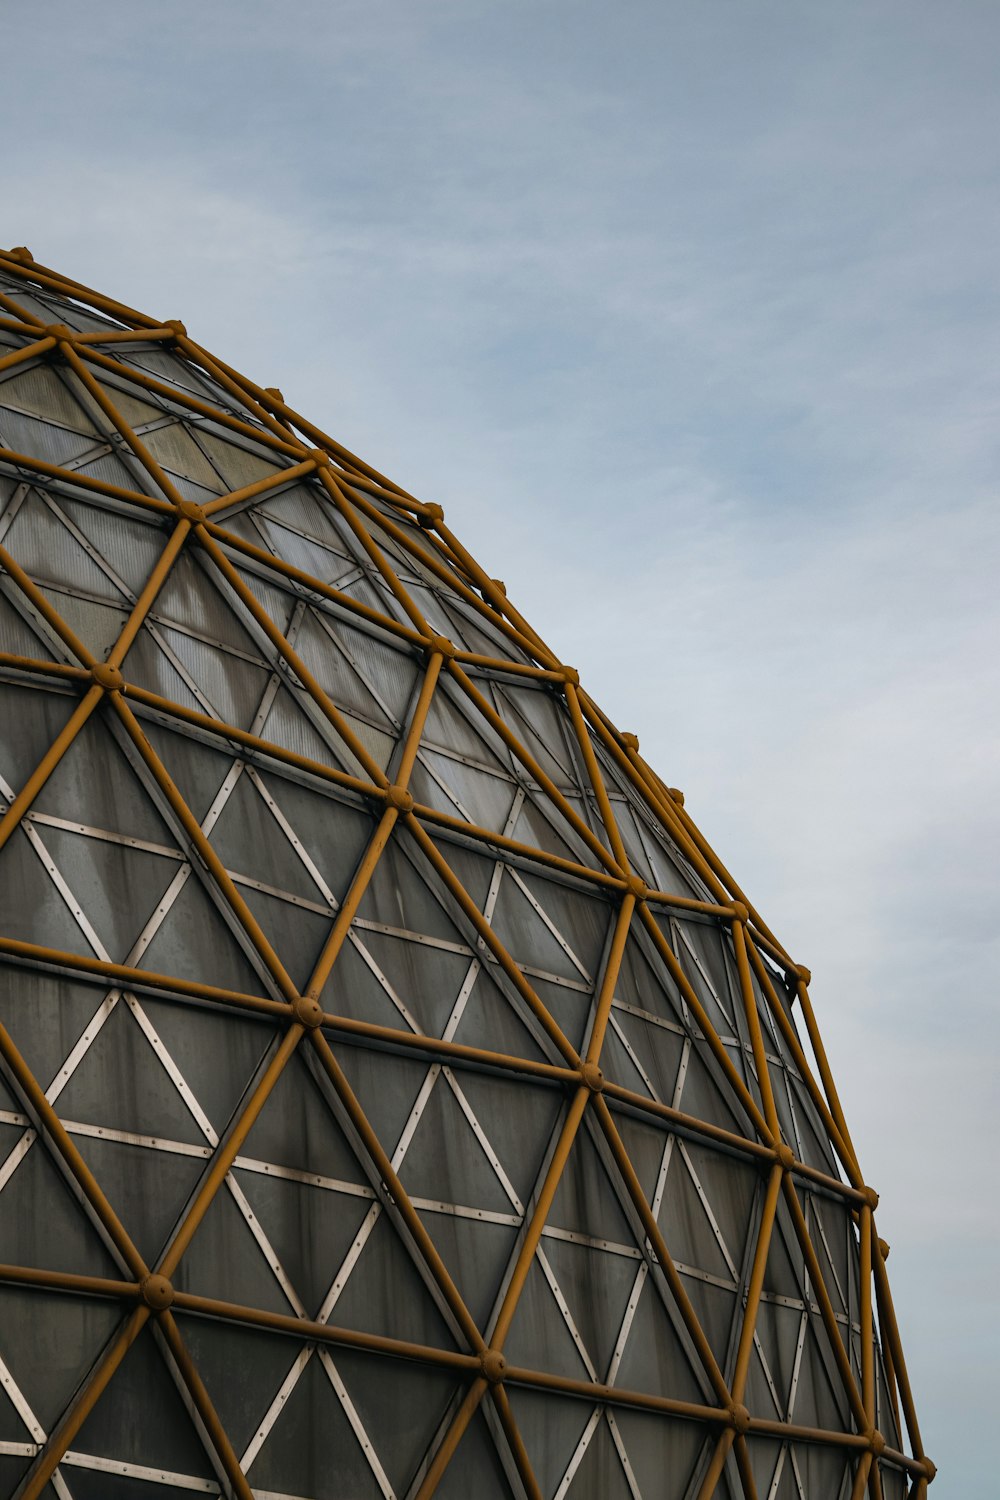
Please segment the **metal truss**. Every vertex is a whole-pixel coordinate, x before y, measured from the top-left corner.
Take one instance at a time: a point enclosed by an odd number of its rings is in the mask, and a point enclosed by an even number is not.
[[[73,1500],[84,1475],[123,1476],[155,1493],[277,1496],[260,1465],[306,1386],[336,1402],[373,1495],[424,1500],[455,1482],[482,1495],[675,1497],[924,1497],[935,1472],[921,1441],[874,1212],[810,1004],[808,981],[696,828],[679,792],[666,786],[446,526],[440,507],[418,501],[191,339],[180,322],[152,320],[37,264],[20,248],[0,258],[0,603],[6,606],[1,692],[31,689],[57,726],[18,783],[0,779],[0,846],[34,863],[0,867],[0,880],[40,869],[63,941],[0,929],[0,993],[52,975],[94,998],[51,1078],[20,1047],[15,1019],[0,1027],[2,1196],[44,1152],[115,1275],[2,1263],[0,1285],[114,1312],[48,1430],[18,1380],[17,1349],[0,1336],[0,1388],[21,1426],[0,1444],[18,1500]],[[87,1429],[138,1347],[153,1350],[207,1459],[207,1470],[90,1452]],[[106,1038],[126,1028],[172,1102],[173,1133],[73,1116],[74,1090]],[[213,1119],[164,1027],[165,1007],[263,1038],[238,1100]],[[144,793],[151,820],[127,829],[44,797],[95,725]],[[243,1433],[221,1414],[224,1392],[198,1351],[211,1329],[258,1335],[286,1352]],[[97,1149],[188,1173],[189,1189],[151,1252],[102,1179]],[[334,1207],[349,1228],[311,1295],[257,1196],[265,1187]],[[395,1412],[377,1414],[354,1375],[360,1357],[375,1391],[387,1370],[419,1371],[442,1391],[405,1468],[395,1473],[384,1443]],[[254,1145],[285,1086],[318,1101],[345,1154],[303,1167]],[[337,1317],[387,1233],[409,1278],[388,1296],[389,1325],[419,1302],[436,1337],[410,1338]],[[122,935],[62,850],[70,840],[150,873],[150,909]],[[266,1277],[259,1299],[238,1296],[242,1271],[222,1265],[214,1294],[192,1290],[192,1257],[225,1207]],[[242,987],[158,962],[184,911],[213,947],[230,946],[249,977]],[[432,1113],[478,1185],[467,1202],[421,1141]],[[456,1271],[458,1234],[500,1249],[480,1297]],[[364,1092],[361,1059],[421,1072],[410,1093]],[[221,772],[200,803],[169,745],[216,758]],[[48,425],[34,452],[6,446],[5,411]],[[334,830],[317,842],[298,809],[305,794]],[[489,1090],[514,1086],[523,1105],[491,1114]],[[99,783],[103,766],[91,754],[82,774]]]

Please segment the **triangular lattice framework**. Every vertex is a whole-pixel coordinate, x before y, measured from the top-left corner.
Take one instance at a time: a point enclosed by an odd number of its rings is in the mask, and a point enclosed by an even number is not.
[[[190,1496],[569,1496],[571,1500],[923,1496],[934,1471],[921,1446],[873,1210],[816,1028],[804,970],[794,964],[662,782],[448,530],[439,508],[415,500],[186,336],[37,265],[20,249],[0,257],[0,884],[0,1493],[24,1500]]]

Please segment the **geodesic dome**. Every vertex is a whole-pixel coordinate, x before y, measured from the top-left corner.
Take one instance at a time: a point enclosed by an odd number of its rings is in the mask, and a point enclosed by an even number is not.
[[[176,1500],[196,1494],[342,1500],[443,1496],[680,1500],[728,1495],[783,1500],[923,1496],[934,1468],[923,1455],[873,1210],[815,1025],[807,980],[710,849],[683,806],[450,532],[438,507],[418,502],[186,336],[11,253],[0,256],[0,1065],[0,1495],[26,1500]]]

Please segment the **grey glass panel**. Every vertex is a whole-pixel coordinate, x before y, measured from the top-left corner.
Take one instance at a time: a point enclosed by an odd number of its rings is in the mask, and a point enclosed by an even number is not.
[[[606,1420],[601,1420],[594,1431],[568,1491],[573,1500],[632,1500],[632,1492]]]
[[[517,1232],[515,1228],[467,1218],[433,1213],[423,1209],[420,1215],[433,1240],[434,1244],[477,1326],[483,1329],[492,1310],[514,1248]]]
[[[174,1002],[143,995],[142,1006],[199,1105],[217,1132],[222,1133],[249,1084],[274,1034],[271,1022],[246,1017],[228,1010],[213,1010],[188,1000]]]
[[[220,1420],[238,1455],[246,1450],[295,1360],[300,1348],[297,1341],[241,1327],[226,1321],[209,1321],[178,1313],[177,1321],[185,1343],[201,1375]]]
[[[7,936],[72,952],[88,952],[89,946],[59,892],[47,873],[35,849],[30,846],[24,828],[18,828],[0,853],[0,930]]]
[[[97,1299],[86,1299],[5,1285],[0,1290],[0,1354],[38,1421],[47,1432],[56,1424],[76,1389],[122,1319],[119,1304]]]
[[[14,1170],[0,1192],[0,1260],[5,1264],[50,1269],[78,1274],[120,1278],[123,1272],[104,1244],[102,1235],[75,1197],[42,1142],[36,1139]],[[23,1137],[23,1129],[4,1126],[5,1136]]]
[[[528,1389],[512,1389],[509,1394],[511,1406],[542,1494],[548,1500],[554,1495],[586,1427],[591,1411],[589,1405],[560,1398]]]
[[[464,1433],[454,1461],[448,1466],[436,1492],[440,1500],[468,1500],[470,1477],[474,1479],[476,1500],[507,1500],[516,1492],[506,1477],[495,1445],[481,1410],[475,1415]]]
[[[619,1199],[585,1125],[577,1134],[565,1169],[561,1177],[549,1216],[550,1223],[592,1238],[610,1240],[617,1244],[630,1244],[634,1241],[631,1228],[620,1206]]]
[[[128,1233],[148,1264],[153,1264],[181,1214],[206,1165],[201,1157],[180,1156],[167,1151],[155,1150],[79,1135],[76,1145]]]
[[[0,970],[0,1018],[42,1088],[48,1088],[76,1042],[103,1002],[104,990],[97,985],[78,983],[58,976],[24,970],[4,968]]]
[[[315,1500],[337,1500],[346,1493],[360,1500],[382,1500],[382,1492],[319,1358],[312,1358],[307,1365],[249,1470],[249,1480],[254,1489],[275,1490]],[[304,1433],[309,1433],[309,1442],[302,1441]]]
[[[794,1444],[792,1450],[796,1456],[806,1496],[818,1495],[834,1497],[838,1500],[850,1492],[850,1485],[853,1475],[842,1453],[833,1448],[819,1444]]]
[[[506,1213],[511,1213],[511,1204],[486,1154],[446,1080],[439,1075],[424,1104],[400,1173],[403,1184],[409,1194],[443,1203],[454,1203]]]
[[[396,1495],[405,1495],[457,1386],[452,1373],[344,1349],[335,1351],[336,1366]],[[464,1468],[466,1483],[474,1485],[477,1496],[486,1454],[478,1455],[471,1467],[464,1467],[473,1459],[474,1443],[467,1450],[464,1446],[455,1463]]]
[[[42,830],[43,841],[59,871],[80,904],[112,961],[125,961],[179,868],[180,862],[115,843],[106,843],[57,828],[48,827]]]
[[[292,1056],[280,1074],[246,1139],[242,1155],[316,1175],[362,1184],[367,1180],[325,1097],[299,1051]]]
[[[191,1500],[192,1490],[190,1486],[179,1487],[157,1483],[146,1478],[135,1478],[84,1468],[78,1465],[64,1465],[62,1471],[64,1481],[70,1485],[73,1500]]]
[[[455,953],[425,944],[360,929],[358,935],[368,952],[425,1034],[440,1036],[444,1030],[472,962],[472,953]]]
[[[330,1321],[336,1325],[446,1349],[455,1349],[455,1341],[422,1276],[386,1213],[382,1212],[377,1219],[358,1260],[357,1264],[337,1302]]]
[[[301,990],[305,990],[333,925],[333,916],[315,912],[244,885],[240,893],[293,982]]]
[[[34,801],[32,810],[55,815],[87,827],[111,831],[169,848],[176,847],[176,840],[157,810],[148,792],[116,743],[107,723],[95,714],[86,722]]]
[[[259,1173],[236,1170],[235,1177],[309,1316],[316,1317],[371,1206],[370,1201]]]
[[[641,1262],[637,1259],[545,1235],[541,1248],[556,1279],[599,1380],[606,1379]]]
[[[204,891],[197,876],[193,873],[186,881],[158,927],[152,941],[137,961],[138,966],[157,973],[166,974],[240,992],[255,994],[267,993],[266,987],[244,953],[220,912]]]
[[[71,1075],[58,1100],[61,1118],[159,1138],[204,1145],[204,1136],[138,1021],[120,999]]]
[[[660,1293],[650,1274],[645,1277],[630,1332],[618,1370],[615,1383],[622,1388],[666,1395],[679,1399],[711,1404],[713,1397],[699,1364],[696,1376],[695,1356],[688,1356],[678,1331],[680,1320],[673,1321],[668,1314]]]
[[[50,644],[44,637],[44,631],[40,628],[37,633],[31,629],[24,616],[0,593],[0,650],[15,655],[25,656],[35,660],[51,660],[53,653]]]
[[[560,1310],[556,1297],[536,1258],[532,1264],[514,1314],[504,1351],[509,1364],[557,1374],[576,1380],[588,1380],[588,1372]],[[585,1420],[586,1411],[582,1406],[579,1410]],[[523,1433],[527,1445],[527,1433]]]
[[[178,1290],[244,1306],[287,1315],[295,1311],[280,1282],[269,1259],[228,1186],[223,1185],[212,1200],[172,1279]]]
[[[559,1091],[503,1076],[493,1076],[464,1070],[458,1077],[464,1094],[522,1203],[528,1202],[562,1111],[564,1095]]]
[[[484,966],[478,972],[454,1039],[462,1045],[483,1048],[518,1057],[541,1060],[547,1056],[536,1037],[541,1023],[528,1019],[529,1013],[523,1000],[508,998]]]
[[[713,1438],[707,1444],[703,1429],[696,1424],[670,1420],[664,1417],[619,1408],[615,1414],[615,1420],[622,1437],[641,1495],[659,1500],[686,1500],[695,1470],[701,1466],[702,1454],[714,1444]]]
[[[4,538],[4,545],[31,576],[97,596],[119,606],[123,605],[124,595],[91,558],[66,525],[62,523],[37,490],[32,489],[27,494]]]

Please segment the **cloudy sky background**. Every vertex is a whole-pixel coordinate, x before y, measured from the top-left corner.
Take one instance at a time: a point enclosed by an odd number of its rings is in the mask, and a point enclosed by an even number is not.
[[[668,780],[791,951],[814,970],[813,994],[867,1176],[882,1193],[880,1220],[927,1448],[941,1468],[936,1500],[993,1496],[1000,1323],[998,888],[999,417],[1000,11],[995,0],[847,0],[821,6],[808,0],[469,0],[114,3],[42,0],[3,7],[5,160],[0,195],[0,240],[159,316],[181,316],[191,332],[425,499],[442,502],[454,528]]]

